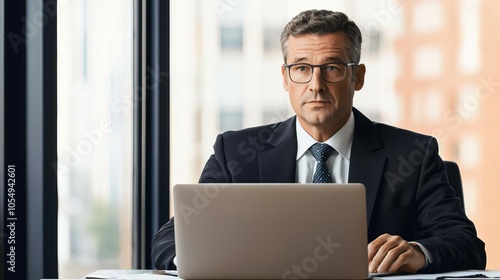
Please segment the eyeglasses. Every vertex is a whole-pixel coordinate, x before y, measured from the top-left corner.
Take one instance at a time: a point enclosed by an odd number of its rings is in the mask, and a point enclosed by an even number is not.
[[[314,68],[319,67],[320,69],[322,78],[327,82],[331,83],[335,83],[343,81],[346,75],[347,67],[357,65],[357,63],[352,63],[335,62],[319,65],[313,65],[305,63],[298,63],[289,65],[285,64],[284,65],[288,70],[289,76],[292,81],[296,83],[306,83],[310,82],[313,76]]]

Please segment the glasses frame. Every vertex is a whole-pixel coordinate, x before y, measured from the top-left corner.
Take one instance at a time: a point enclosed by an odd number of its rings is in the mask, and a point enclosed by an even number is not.
[[[320,69],[321,76],[325,82],[330,83],[337,83],[342,82],[345,78],[347,74],[347,70],[346,72],[345,70],[344,77],[340,80],[335,82],[331,82],[326,79],[323,75],[323,71],[321,71],[324,67],[328,65],[335,64],[343,65],[347,68],[346,69],[350,66],[356,66],[359,64],[354,62],[348,63],[341,62],[337,61],[338,62],[332,62],[319,65],[317,65],[306,63],[300,63],[288,64],[284,63],[283,66],[288,69],[288,75],[291,81],[298,84],[303,84],[308,83],[311,81],[314,74],[314,70],[316,67],[320,68]],[[311,75],[309,80],[304,82],[297,82],[292,79],[290,72],[290,67],[296,66],[297,65],[306,65],[311,67]]]

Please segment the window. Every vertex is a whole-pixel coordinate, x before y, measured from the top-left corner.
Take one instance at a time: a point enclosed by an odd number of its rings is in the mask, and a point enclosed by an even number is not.
[[[58,180],[59,206],[58,222],[59,240],[59,277],[64,278],[79,277],[99,269],[132,268],[132,197],[132,77],[132,10],[133,2],[129,0],[60,1],[58,5]]]

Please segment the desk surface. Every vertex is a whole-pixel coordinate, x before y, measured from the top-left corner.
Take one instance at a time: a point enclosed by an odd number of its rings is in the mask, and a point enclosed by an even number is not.
[[[175,271],[147,270],[98,270],[85,276],[86,279],[162,279],[181,279],[175,276]],[[466,271],[461,271],[444,273],[434,274],[403,275],[381,276],[370,278],[373,279],[392,280],[419,279],[436,279],[437,277],[450,276],[456,277],[463,276],[470,276],[466,279],[483,279],[481,278],[470,278],[471,275],[480,274],[490,277],[500,278],[500,270],[468,270]]]

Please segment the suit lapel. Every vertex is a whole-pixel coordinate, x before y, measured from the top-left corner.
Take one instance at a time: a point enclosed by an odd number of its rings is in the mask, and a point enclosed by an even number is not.
[[[355,119],[355,128],[351,154],[348,183],[362,183],[366,189],[367,217],[369,223],[384,169],[386,157],[374,152],[383,148],[383,144],[374,124],[362,114],[357,109],[353,108]],[[259,162],[260,182],[276,183],[291,182],[295,182],[297,145],[295,125],[296,117],[293,117],[278,125],[269,138],[268,143],[274,147],[259,153]]]
[[[296,164],[297,142],[296,138],[295,117],[293,117],[278,125],[269,138],[268,143],[274,147],[259,153],[259,164],[260,182],[279,183],[287,182],[291,183],[295,182]]]
[[[366,189],[366,195],[367,213],[368,225],[370,222],[371,216],[384,170],[386,158],[374,152],[383,148],[383,144],[374,124],[367,118],[357,110],[353,108],[355,119],[355,126],[354,137],[351,152],[351,157],[349,171],[349,177],[348,182],[353,183],[363,183]]]

